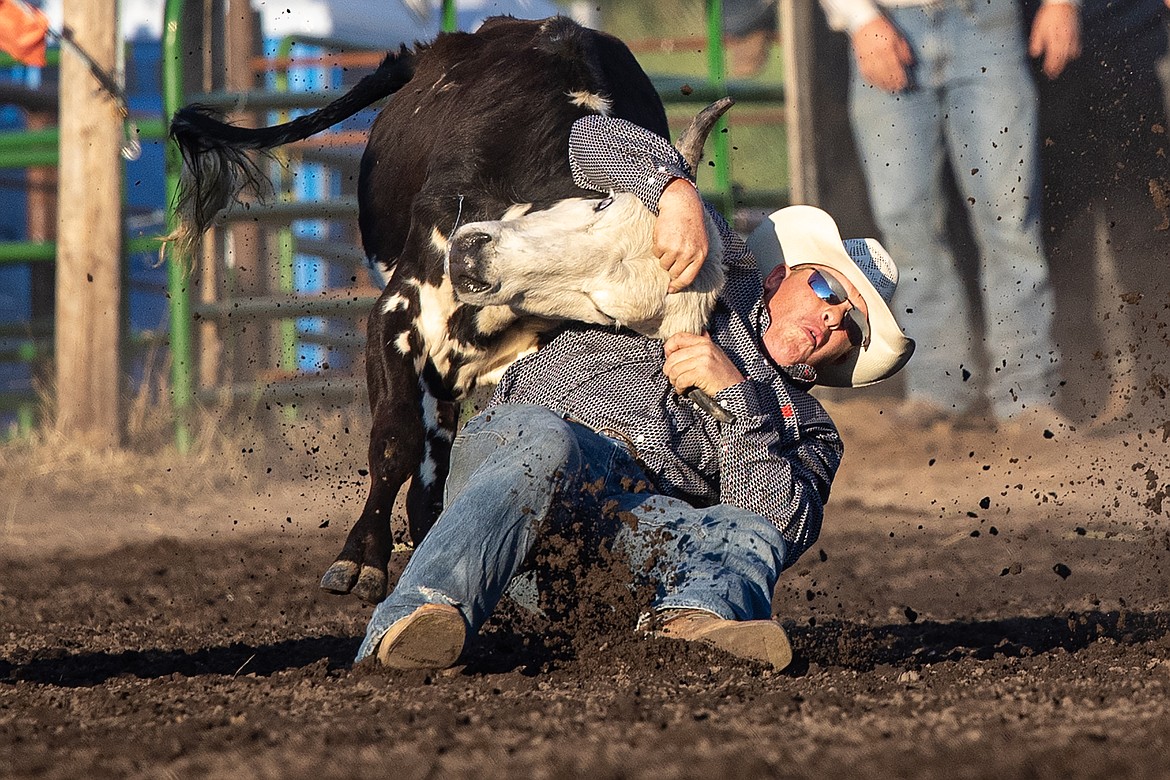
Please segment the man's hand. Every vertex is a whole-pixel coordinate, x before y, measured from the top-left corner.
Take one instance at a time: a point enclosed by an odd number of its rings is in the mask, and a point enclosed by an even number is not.
[[[664,365],[664,372],[678,393],[683,393],[693,388],[698,388],[713,397],[722,390],[744,381],[744,377],[719,346],[715,344],[707,334],[699,335],[682,332],[673,335],[664,344],[666,359]]]
[[[909,86],[908,68],[914,60],[908,43],[891,22],[882,15],[856,29],[851,37],[855,56],[862,76],[865,81],[881,89],[894,93],[901,92]]]
[[[1081,54],[1080,11],[1078,5],[1070,2],[1045,2],[1040,7],[1033,22],[1029,44],[1029,55],[1034,58],[1043,57],[1041,65],[1042,70],[1049,79],[1056,79],[1071,62]]]
[[[685,179],[675,178],[670,182],[662,193],[658,203],[659,215],[654,228],[654,253],[660,260],[661,267],[667,271],[671,278],[667,293],[675,293],[690,285],[696,278],[706,258],[708,250],[708,240],[704,219],[704,207],[695,186]]]

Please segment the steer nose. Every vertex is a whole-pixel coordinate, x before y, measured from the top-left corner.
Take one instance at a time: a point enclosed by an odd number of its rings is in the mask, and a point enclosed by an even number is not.
[[[492,286],[480,276],[483,271],[481,267],[486,264],[482,251],[493,242],[492,236],[486,232],[472,230],[454,238],[451,244],[448,261],[448,271],[456,290],[457,295],[483,294]]]
[[[473,231],[458,237],[455,242],[455,249],[461,253],[470,255],[476,253],[492,240],[490,235],[486,233],[478,231]]]
[[[452,240],[449,252],[450,269],[453,275],[463,274],[476,267],[478,263],[482,258],[482,251],[492,240],[491,236],[485,232],[472,230],[468,232],[456,235]]]

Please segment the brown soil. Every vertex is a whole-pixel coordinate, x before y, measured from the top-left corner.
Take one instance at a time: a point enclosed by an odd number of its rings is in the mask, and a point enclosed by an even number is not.
[[[793,669],[775,674],[709,650],[617,629],[601,609],[577,611],[579,625],[545,625],[504,608],[451,671],[397,674],[350,664],[371,608],[315,588],[361,504],[361,442],[293,453],[256,449],[258,463],[227,488],[191,479],[186,494],[151,487],[177,481],[160,462],[134,479],[107,486],[34,474],[9,480],[1,501],[0,776],[27,777],[599,777],[1169,777],[1170,768],[1170,458],[1169,429],[994,436],[972,430],[899,431],[873,399],[831,405],[849,447],[818,544],[781,581],[774,604],[799,653]],[[303,472],[300,480],[277,480],[266,471],[276,460]]]

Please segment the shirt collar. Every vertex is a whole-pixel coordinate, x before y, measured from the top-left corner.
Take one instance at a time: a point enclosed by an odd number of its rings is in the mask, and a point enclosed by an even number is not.
[[[814,367],[805,363],[800,363],[788,366],[778,365],[771,357],[765,347],[763,337],[771,322],[770,314],[762,296],[756,303],[754,309],[754,317],[757,340],[761,353],[770,364],[801,386],[806,390],[815,384],[817,377],[817,373]]]

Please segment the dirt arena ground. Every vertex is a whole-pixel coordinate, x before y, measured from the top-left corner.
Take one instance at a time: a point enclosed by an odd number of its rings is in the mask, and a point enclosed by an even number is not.
[[[504,609],[454,669],[438,673],[393,673],[350,665],[371,608],[315,587],[364,499],[361,435],[344,439],[309,431],[293,446],[244,447],[221,482],[161,460],[129,478],[123,469],[48,463],[37,470],[8,464],[0,506],[0,776],[11,777],[621,777],[1170,777],[1170,426],[988,435],[977,430],[903,431],[892,424],[880,398],[830,404],[849,446],[818,544],[781,581],[774,607],[790,632],[799,657],[790,670],[775,674],[702,648],[637,636],[600,618],[591,625],[542,624]]]

